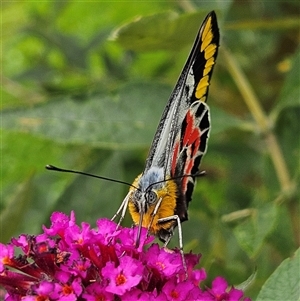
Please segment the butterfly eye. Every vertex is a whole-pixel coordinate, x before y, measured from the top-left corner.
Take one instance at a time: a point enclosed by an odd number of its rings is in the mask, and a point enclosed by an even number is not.
[[[140,199],[142,194],[141,191],[137,190],[135,190],[132,195],[132,198],[137,201]]]
[[[155,192],[151,190],[151,192],[150,190],[147,194],[147,198],[146,196],[147,200],[147,202],[150,204],[152,204],[156,202],[158,197],[157,196],[156,192]]]

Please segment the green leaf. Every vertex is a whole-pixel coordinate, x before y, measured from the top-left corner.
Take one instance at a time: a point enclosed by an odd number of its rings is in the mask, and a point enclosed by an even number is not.
[[[168,50],[177,51],[187,45],[190,45],[195,37],[200,26],[207,12],[199,11],[198,12],[186,14],[178,15],[173,12],[168,12],[158,13],[153,15],[136,18],[135,20],[124,25],[115,30],[111,38],[120,44],[125,48],[130,50],[139,51]]]
[[[234,233],[240,245],[247,253],[250,257],[254,257],[262,246],[264,241],[269,233],[273,230],[275,225],[277,213],[277,206],[272,203],[268,203],[262,205],[256,209],[253,209],[252,214],[248,219],[234,228]]]
[[[283,261],[280,265],[264,284],[256,300],[257,301],[300,301],[300,272],[300,249],[298,249],[292,257],[287,259]]]
[[[0,242],[9,242],[11,237],[19,230],[19,227],[24,216],[24,212],[30,207],[32,199],[32,175],[30,175],[28,179],[27,179],[22,183],[18,185],[18,186],[7,202],[8,205],[1,211],[0,216],[0,225],[5,228],[5,231],[0,231]]]
[[[124,86],[116,97],[105,96],[101,95],[91,98],[86,101],[76,101],[69,98],[60,99],[28,109],[8,111],[2,113],[2,127],[8,129],[23,132],[30,133],[40,137],[48,138],[60,143],[82,145],[87,145],[107,149],[130,149],[138,147],[143,148],[148,147],[150,144],[163,109],[171,92],[168,87],[156,84],[136,83]]]
[[[24,108],[13,110],[7,110],[2,113],[2,126],[7,129],[29,133],[41,137],[52,139],[57,142],[66,144],[87,145],[104,149],[123,149],[148,148],[151,142],[164,107],[168,100],[171,90],[169,87],[158,84],[140,83],[127,84],[121,89],[116,97],[100,95],[89,99],[85,101],[76,101],[69,98],[61,99],[36,106],[32,108]],[[213,128],[212,134],[217,134],[230,128],[242,126],[242,122],[238,119],[217,108],[212,108]]]

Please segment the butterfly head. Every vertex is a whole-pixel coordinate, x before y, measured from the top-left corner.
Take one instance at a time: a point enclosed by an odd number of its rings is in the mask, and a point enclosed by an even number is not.
[[[134,222],[138,227],[139,231],[138,235],[137,244],[139,239],[141,228],[144,227],[148,228],[149,232],[156,235],[162,227],[169,227],[168,223],[162,225],[157,221],[161,218],[173,215],[175,210],[176,204],[177,186],[175,182],[176,181],[165,179],[164,170],[163,168],[153,167],[137,177],[133,183],[133,187],[130,189],[129,210]]]
[[[136,212],[141,215],[152,212],[159,199],[160,192],[162,191],[164,185],[163,178],[163,169],[161,168],[153,167],[143,174],[139,175],[134,181],[132,186],[133,186],[130,190],[131,194],[129,203],[132,210],[131,212]]]

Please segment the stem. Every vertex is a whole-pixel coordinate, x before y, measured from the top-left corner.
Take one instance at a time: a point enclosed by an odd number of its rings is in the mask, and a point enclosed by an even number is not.
[[[289,193],[293,187],[293,183],[291,181],[288,170],[287,169],[286,163],[277,139],[273,132],[270,131],[266,136],[265,140],[267,145],[269,149],[270,155],[275,168],[278,179],[281,185],[281,188],[284,193]]]
[[[240,67],[237,62],[228,50],[222,47],[226,62],[227,62],[228,69],[242,95],[245,102],[248,107],[250,112],[255,120],[261,132],[265,137],[267,146],[270,153],[271,158],[274,165],[275,169],[282,191],[285,192],[289,191],[293,187],[290,177],[286,163],[277,139],[271,129],[271,123],[269,119],[264,112],[261,106],[255,93],[245,75]]]
[[[228,70],[231,75],[244,99],[244,100],[250,111],[253,117],[260,128],[260,129],[263,134],[267,134],[270,128],[268,119],[265,115],[261,106],[256,96],[254,91],[250,85],[245,75],[235,59],[229,51],[222,45],[223,54],[225,55],[225,60],[227,63]]]
[[[265,139],[275,170],[281,188],[281,192],[285,195],[290,195],[294,188],[283,154],[277,139],[271,128],[271,122],[267,115],[265,114],[255,93],[240,66],[228,49],[223,46],[222,48],[226,63],[227,63],[228,70],[236,84],[243,98]],[[288,204],[288,208],[293,226],[295,241],[298,245],[300,243],[298,235],[299,225],[299,220],[295,216],[296,212],[294,206],[294,202],[291,200]]]

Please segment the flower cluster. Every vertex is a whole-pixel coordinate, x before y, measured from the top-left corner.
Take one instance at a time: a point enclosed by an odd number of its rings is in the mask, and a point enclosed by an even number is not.
[[[78,300],[99,301],[110,300],[158,300],[162,301],[169,300],[179,301],[195,300],[216,301],[229,300],[233,301],[250,300],[249,298],[243,299],[243,292],[232,287],[228,287],[227,281],[218,276],[212,283],[212,288],[200,289],[200,283],[207,277],[204,269],[195,269],[195,265],[199,262],[200,256],[192,254],[185,254],[187,272],[183,268],[182,259],[178,250],[168,250],[155,244],[145,247],[155,239],[146,235],[146,228],[142,232],[140,246],[135,248],[135,238],[138,231],[134,228],[118,228],[114,222],[106,219],[97,220],[97,229],[92,229],[88,223],[82,223],[80,228],[75,222],[75,216],[73,211],[69,217],[62,213],[55,212],[51,217],[52,224],[49,229],[44,227],[44,233],[36,236],[24,235],[12,239],[8,245],[0,244],[0,284],[6,291],[5,301],[21,300],[30,301],[63,300],[67,301]],[[18,247],[20,255],[14,255]]]

